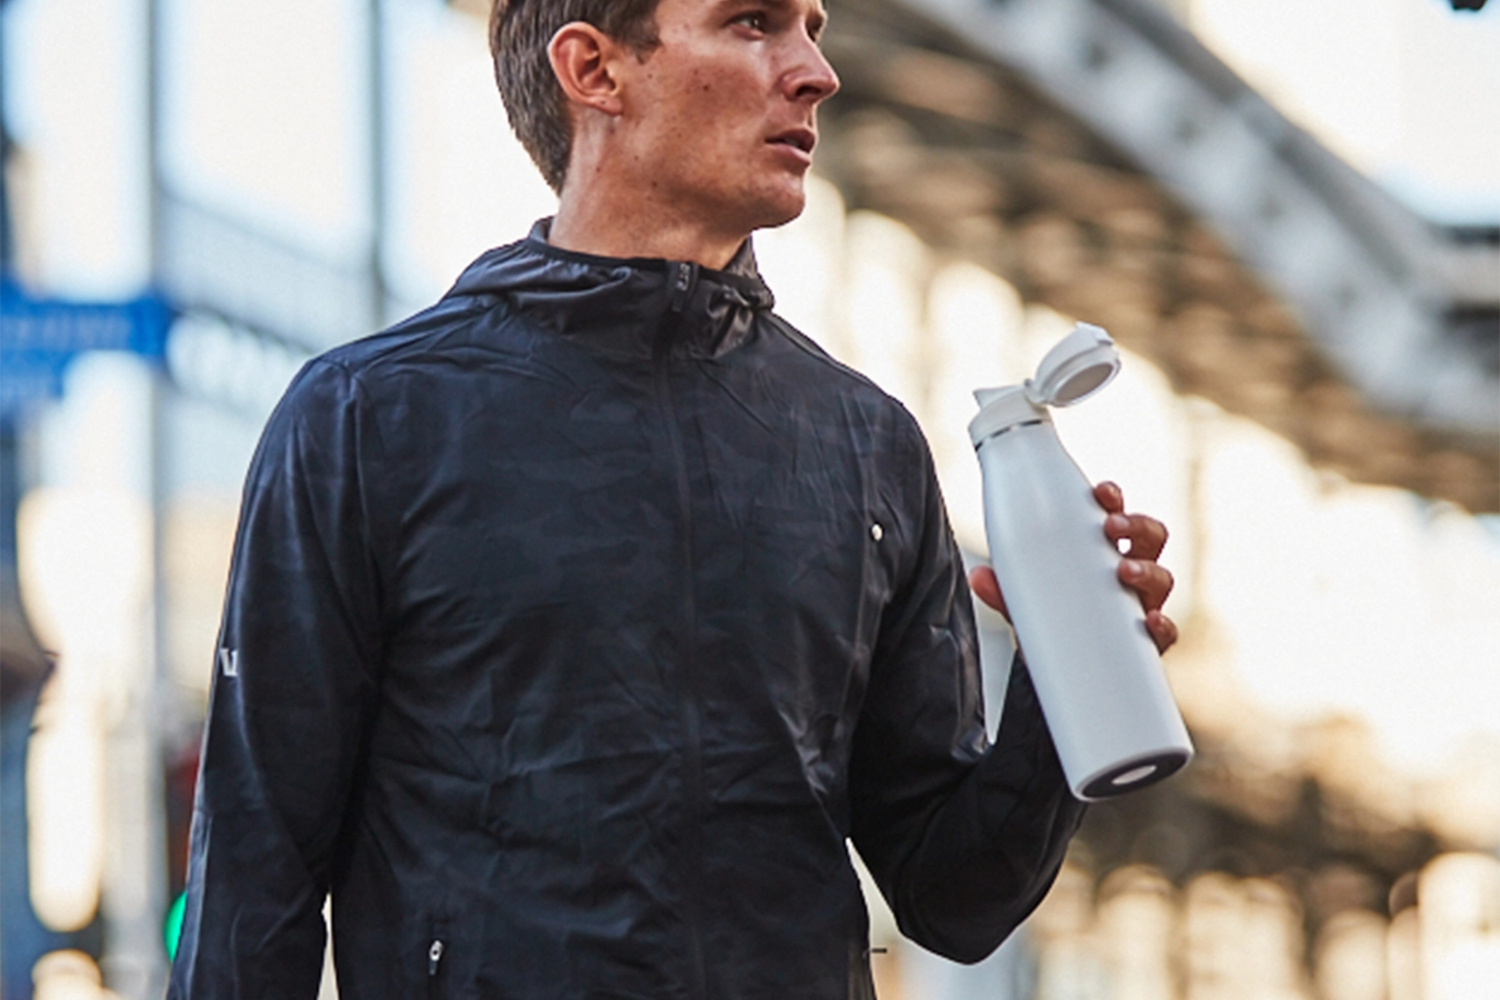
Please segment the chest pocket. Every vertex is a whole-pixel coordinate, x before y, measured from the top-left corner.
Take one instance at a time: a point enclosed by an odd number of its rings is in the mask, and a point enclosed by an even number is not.
[[[883,548],[895,540],[881,516],[852,505],[846,507],[768,502],[764,498],[752,508],[746,563],[752,577],[749,598],[754,641],[769,652],[769,681],[782,718],[792,725],[807,780],[835,810],[841,800],[842,776],[854,726],[868,686],[870,665],[884,610],[890,596],[891,562]]]
[[[757,622],[765,638],[774,639],[785,648],[843,661],[853,669],[865,668],[878,632],[880,616],[891,595],[896,546],[902,543],[882,505],[840,499],[837,494],[792,488],[757,497],[751,509],[745,563],[750,572]]]

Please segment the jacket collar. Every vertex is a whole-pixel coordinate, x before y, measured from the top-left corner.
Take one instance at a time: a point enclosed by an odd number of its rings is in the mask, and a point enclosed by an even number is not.
[[[663,353],[691,357],[717,357],[739,346],[751,332],[755,314],[773,308],[774,298],[758,272],[751,242],[747,239],[724,270],[715,270],[688,263],[651,258],[610,258],[561,249],[547,243],[548,218],[537,222],[526,239],[487,252],[466,269],[449,294],[499,296],[536,323],[560,335],[581,340],[592,349],[608,355],[637,358]]]

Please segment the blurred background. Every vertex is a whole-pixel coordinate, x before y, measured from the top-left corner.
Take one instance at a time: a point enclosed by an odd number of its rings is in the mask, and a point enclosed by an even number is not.
[[[1167,520],[1182,642],[1165,661],[1200,754],[1179,778],[1092,810],[1054,892],[1023,929],[987,963],[962,969],[903,943],[874,896],[875,968],[883,1000],[1497,1000],[1500,987],[1500,10],[1457,10],[1446,0],[832,0],[827,48],[845,87],[828,105],[805,216],[755,242],[781,313],[906,403],[929,434],[960,543],[983,558],[978,468],[966,435],[974,387],[1019,382],[1076,317],[1105,326],[1127,350],[1124,374],[1099,398],[1057,416],[1061,435],[1090,478],[1120,481],[1131,506]],[[4,157],[0,388],[0,743],[0,991],[6,1000],[160,996],[183,869],[200,732],[242,476],[267,412],[303,360],[429,304],[482,249],[521,237],[555,202],[511,136],[492,83],[480,0],[1,0]],[[1002,685],[1009,632],[985,618],[987,688]]]

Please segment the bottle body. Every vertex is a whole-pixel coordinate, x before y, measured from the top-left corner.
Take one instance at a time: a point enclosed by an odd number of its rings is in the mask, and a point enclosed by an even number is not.
[[[1102,799],[1151,784],[1179,770],[1192,756],[1192,745],[1168,685],[1137,596],[1117,579],[1120,555],[1103,531],[1104,516],[1086,477],[1064,449],[1046,412],[1039,409],[1035,420],[1016,423],[976,443],[983,476],[986,527],[992,562],[1070,787],[1080,800]]]

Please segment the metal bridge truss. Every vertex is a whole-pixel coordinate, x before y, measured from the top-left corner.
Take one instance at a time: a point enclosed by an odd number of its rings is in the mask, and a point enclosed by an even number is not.
[[[1314,463],[1361,481],[1396,485],[1480,511],[1500,511],[1500,227],[1444,231],[1415,216],[1284,118],[1151,0],[835,0],[826,45],[845,85],[827,109],[820,167],[839,185],[852,208],[870,208],[902,220],[935,247],[989,266],[1031,299],[1099,323],[1164,369],[1180,391],[1207,397],[1294,440]]]
[[[1100,324],[1161,367],[1181,392],[1202,395],[1295,441],[1313,463],[1360,481],[1395,485],[1480,512],[1500,512],[1500,226],[1444,231],[1418,218],[1285,119],[1151,0],[830,0],[833,16],[824,42],[845,86],[824,111],[819,170],[839,185],[849,207],[874,209],[906,223],[935,249],[985,265],[1014,284],[1025,298]],[[181,301],[238,329],[263,331],[300,354],[378,327],[383,284],[369,267],[332,267],[188,204],[167,198],[160,255],[164,285]],[[459,0],[454,6],[483,14],[479,0]]]

